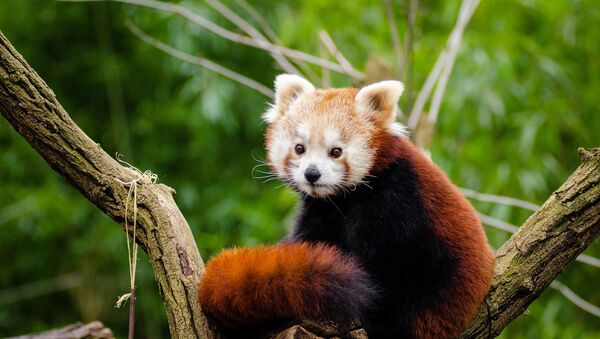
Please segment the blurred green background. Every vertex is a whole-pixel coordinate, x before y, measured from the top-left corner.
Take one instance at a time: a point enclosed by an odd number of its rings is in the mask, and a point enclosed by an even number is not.
[[[110,154],[120,153],[136,167],[158,173],[159,181],[177,189],[176,200],[191,226],[204,260],[226,247],[276,242],[286,231],[294,212],[295,194],[277,182],[263,183],[252,178],[252,169],[264,155],[262,137],[265,127],[259,116],[270,100],[260,93],[200,67],[174,59],[137,38],[126,27],[129,19],[150,35],[190,53],[201,55],[239,72],[269,87],[279,70],[266,52],[226,41],[174,15],[117,3],[67,3],[44,0],[1,0],[0,5],[0,29],[55,92],[59,100],[80,127]],[[597,147],[600,143],[600,1],[483,0],[467,29],[446,93],[431,150],[432,157],[458,185],[483,192],[522,198],[541,205],[580,163],[576,147]],[[0,119],[0,336],[38,331],[80,321],[102,320],[119,338],[126,335],[128,310],[113,308],[117,297],[128,290],[127,255],[123,231],[54,173],[4,119]],[[318,30],[326,29],[353,65],[362,71],[371,55],[390,65],[395,61],[384,1],[295,0],[277,1],[251,1],[287,46],[320,56]],[[526,312],[503,331],[502,338],[600,338],[600,319],[582,310],[550,288]],[[413,85],[420,89],[457,18],[459,1],[420,1],[414,32]],[[141,338],[163,338],[169,336],[165,314],[146,256],[140,256],[138,268],[137,335]],[[600,305],[600,269],[575,261],[558,278],[591,304]],[[531,212],[517,208],[474,201],[479,211],[519,226]],[[202,1],[184,1],[179,3],[230,29],[237,29]],[[405,39],[407,1],[392,1],[401,39]],[[497,249],[509,236],[505,233],[486,227],[491,244]],[[333,86],[353,85],[346,76],[331,74]],[[223,1],[247,19],[238,1]],[[600,257],[598,240],[584,253]],[[316,66],[312,70],[322,77],[322,70]]]

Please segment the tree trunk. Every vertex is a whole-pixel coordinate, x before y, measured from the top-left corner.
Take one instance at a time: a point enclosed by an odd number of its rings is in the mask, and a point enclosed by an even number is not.
[[[484,304],[462,336],[466,338],[487,336],[489,330],[495,335],[500,333],[505,326],[523,312],[567,265],[579,255],[600,232],[600,148],[590,152],[580,149],[582,164],[536,213],[532,215],[512,238],[498,250],[493,284],[488,297],[491,313],[490,318]],[[53,93],[0,32],[0,112],[7,120],[53,168],[95,205],[119,224],[123,225],[127,186],[122,184],[137,178],[138,174],[122,166],[108,155],[75,124],[58,102]],[[188,224],[173,201],[174,190],[164,185],[141,182],[138,191],[138,242],[150,258],[166,309],[171,335],[175,338],[214,338],[220,336],[201,311],[197,296],[198,284],[204,266]],[[326,324],[326,331],[314,324],[310,326],[296,325],[273,336],[280,338],[318,338],[326,332],[328,337],[332,337],[331,324]],[[364,337],[364,332],[355,328],[350,332],[342,333],[356,338]]]
[[[125,218],[124,209],[128,188],[121,182],[129,182],[139,177],[134,171],[122,166],[107,154],[76,125],[59,103],[53,92],[0,32],[0,112],[8,121],[46,161],[49,165],[102,211],[122,226]],[[198,299],[198,284],[204,265],[190,229],[172,197],[174,190],[164,185],[140,182],[138,189],[138,216],[137,241],[149,257],[165,306],[172,338],[214,338],[215,334],[201,310]],[[134,220],[129,220],[130,226]]]
[[[523,225],[496,253],[496,262],[493,281],[488,297],[491,315],[489,320],[486,304],[482,305],[462,336],[464,338],[484,338],[490,330],[495,337],[513,320],[525,311],[529,304],[533,302],[566,266],[578,256],[600,234],[600,167],[600,147],[588,152],[580,147],[579,151],[582,163],[560,188],[552,194],[539,210],[529,217]]]

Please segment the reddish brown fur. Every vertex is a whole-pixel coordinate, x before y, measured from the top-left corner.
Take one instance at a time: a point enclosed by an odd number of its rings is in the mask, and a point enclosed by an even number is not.
[[[494,256],[487,242],[485,234],[473,207],[455,187],[444,173],[407,140],[384,133],[374,137],[373,144],[379,151],[375,163],[374,171],[385,168],[398,158],[407,159],[411,164],[419,180],[421,197],[436,234],[448,248],[454,257],[459,258],[457,273],[452,285],[453,290],[436,309],[428,309],[414,316],[414,335],[418,338],[450,338],[460,334],[483,301],[491,283],[494,260]]]
[[[289,171],[290,161],[292,156],[291,153],[288,153],[285,157],[283,162],[285,166],[285,173],[286,175],[290,175]]]
[[[349,304],[344,301],[343,294],[348,293],[372,294],[364,273],[352,258],[344,256],[336,248],[319,244],[297,243],[285,243],[272,246],[263,246],[252,248],[241,248],[226,250],[211,260],[206,267],[201,281],[199,297],[203,310],[212,315],[228,328],[237,329],[255,326],[268,321],[306,317],[315,319],[324,315],[330,316],[343,315],[355,316],[354,308],[367,306],[358,296],[356,303]],[[351,308],[340,313],[339,307]]]
[[[287,132],[294,133],[294,129],[301,121],[311,121],[316,119],[321,122],[312,126],[311,132],[319,133],[328,126],[339,127],[342,138],[359,133],[370,137],[369,146],[375,153],[370,174],[376,174],[389,166],[399,158],[408,160],[417,177],[422,203],[435,234],[457,261],[457,271],[452,279],[450,288],[434,308],[428,308],[414,314],[413,325],[413,335],[418,338],[449,338],[459,334],[482,302],[491,282],[493,265],[493,255],[474,209],[450,181],[445,174],[406,139],[391,135],[383,117],[393,115],[392,111],[379,112],[366,123],[356,109],[354,99],[359,90],[351,88],[341,89],[315,90],[308,109],[303,110],[302,115],[283,122]],[[206,287],[212,284],[203,285],[203,290],[222,289],[215,298],[209,298],[202,301],[217,314],[226,314],[232,318],[229,322],[246,324],[278,317],[298,317],[296,310],[283,314],[276,311],[294,309],[289,300],[280,299],[272,303],[267,303],[267,308],[261,308],[266,300],[270,300],[270,296],[258,293],[248,298],[246,285],[250,285],[250,290],[256,290],[258,278],[245,280],[237,278],[231,280],[229,287]],[[318,283],[313,286],[315,295],[304,298],[292,298],[303,311],[324,310],[313,303],[324,301],[320,294],[326,287],[327,283]],[[257,266],[268,265],[269,260],[260,259],[244,252],[243,258],[234,260],[255,260]],[[278,287],[287,294],[302,284],[290,281],[291,289],[278,285],[262,292],[274,291]],[[299,263],[288,265],[289,275],[296,270],[306,273],[306,267]],[[273,126],[267,129],[266,137],[267,149],[273,141]],[[266,248],[258,248],[261,257],[276,256]],[[343,156],[341,160],[347,173],[351,168]],[[223,285],[224,279],[219,275],[213,285]],[[235,266],[231,271],[248,272],[244,267]],[[242,309],[253,312],[250,317],[239,314]],[[283,160],[286,165],[295,154],[291,153]],[[222,262],[220,270],[228,273],[227,264]],[[239,302],[243,307],[239,309],[230,309]],[[229,299],[225,298],[227,293],[233,294]],[[344,114],[329,114],[333,111]]]

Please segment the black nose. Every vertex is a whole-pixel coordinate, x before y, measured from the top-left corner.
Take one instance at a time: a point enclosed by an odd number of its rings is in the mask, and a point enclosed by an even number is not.
[[[307,181],[309,181],[311,183],[318,181],[321,176],[320,172],[319,171],[315,165],[311,165],[305,170],[304,175]]]

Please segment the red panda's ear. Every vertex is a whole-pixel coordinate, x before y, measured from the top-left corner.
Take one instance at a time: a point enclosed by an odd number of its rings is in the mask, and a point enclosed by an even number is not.
[[[391,80],[386,80],[369,85],[360,89],[357,94],[355,100],[355,104],[358,112],[374,124],[379,127],[387,130],[393,134],[398,135],[404,134],[404,127],[395,122],[397,110],[398,101],[404,89],[403,82]]]
[[[315,90],[314,86],[308,81],[298,75],[286,74],[281,74],[276,77],[275,82],[275,103],[263,114],[263,118],[266,122],[271,123],[275,121],[279,117],[285,114],[293,101],[301,95],[305,93],[309,93]]]

